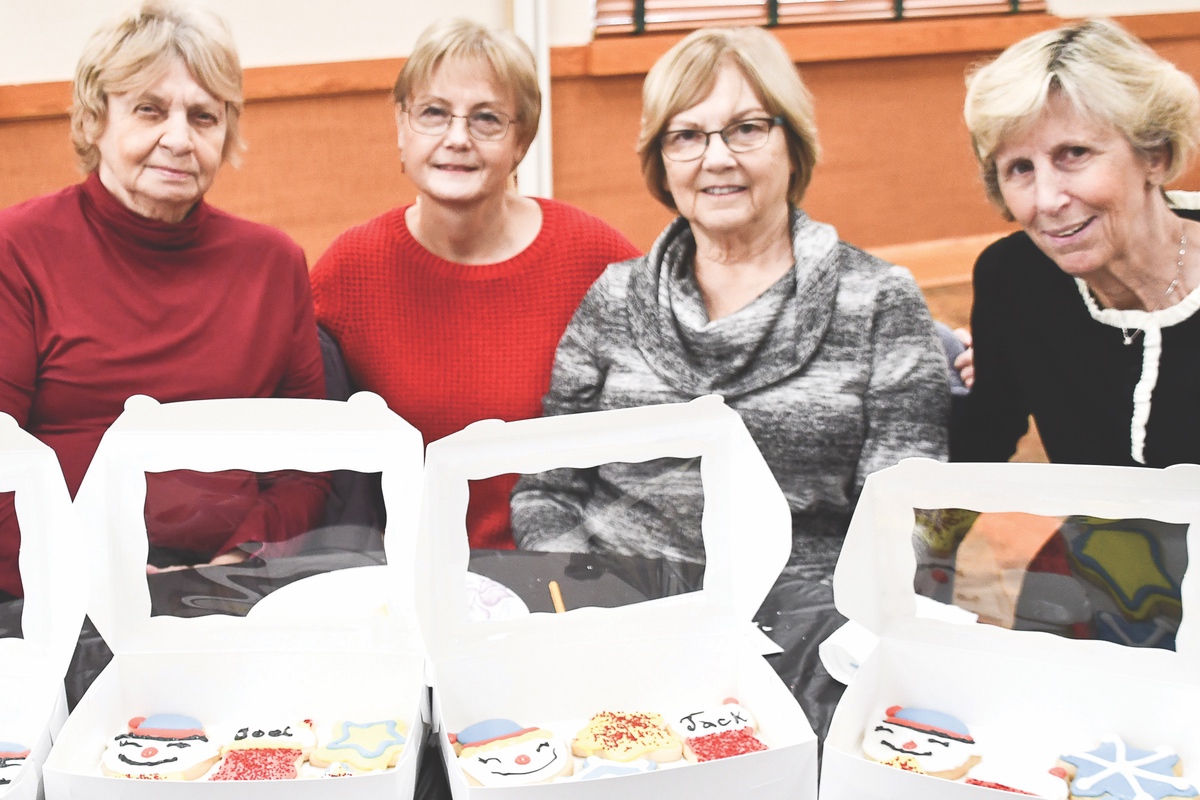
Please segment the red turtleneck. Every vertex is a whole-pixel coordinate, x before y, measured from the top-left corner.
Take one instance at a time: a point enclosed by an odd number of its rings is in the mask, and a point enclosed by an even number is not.
[[[115,200],[93,172],[84,183],[0,211],[0,409],[56,451],[72,496],[76,492],[102,435],[132,394],[147,394],[163,402],[222,397],[324,397],[323,372],[304,257],[299,247],[279,231],[225,214],[201,201],[182,223],[171,225],[140,217]],[[154,543],[194,550],[224,551],[245,542],[279,540],[320,513],[320,486],[309,483],[281,487],[291,500],[263,495],[234,533],[172,542],[169,536]],[[0,508],[0,590],[20,594],[11,500]]]

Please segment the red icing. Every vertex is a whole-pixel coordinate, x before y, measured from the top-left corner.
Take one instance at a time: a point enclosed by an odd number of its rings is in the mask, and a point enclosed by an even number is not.
[[[1061,767],[1054,767],[1049,770],[1050,774],[1054,775],[1054,776],[1059,778],[1066,779],[1067,777],[1067,773],[1065,769]]]
[[[967,779],[966,783],[972,785],[1025,795],[1036,796],[1029,792],[1027,792],[998,783],[973,779]]]
[[[229,751],[218,770],[210,780],[272,780],[293,779],[297,777],[297,761],[300,756],[300,751],[294,748],[258,748],[253,749]]]
[[[769,749],[748,730],[744,729],[729,730],[694,738],[690,738],[686,741],[699,763]]]

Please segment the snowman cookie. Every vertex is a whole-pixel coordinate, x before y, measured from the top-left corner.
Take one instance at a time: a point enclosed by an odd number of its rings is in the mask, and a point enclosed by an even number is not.
[[[959,779],[980,761],[975,742],[964,723],[951,715],[933,710],[893,706],[887,709],[883,717],[867,727],[862,746],[866,756],[883,764],[952,780]]]
[[[454,737],[453,743],[459,755],[458,764],[472,786],[518,786],[549,782],[557,777],[571,775],[573,771],[573,759],[564,739],[544,729],[522,727],[513,721],[504,719],[489,719],[466,728]]]
[[[156,780],[193,780],[203,775],[219,759],[219,750],[216,744],[209,741],[200,722],[192,717],[173,714],[156,714],[149,717],[135,717],[129,721],[127,733],[120,734],[108,743],[101,764],[104,774],[115,777]]]

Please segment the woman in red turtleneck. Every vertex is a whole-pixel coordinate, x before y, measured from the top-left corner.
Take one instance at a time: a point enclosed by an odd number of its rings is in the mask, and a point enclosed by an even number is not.
[[[323,397],[323,373],[303,253],[285,234],[214,209],[202,200],[219,166],[237,152],[242,74],[229,32],[217,17],[159,0],[146,0],[140,9],[93,36],[77,68],[71,138],[88,177],[82,184],[0,211],[0,409],[56,451],[72,495],[77,489],[100,440],[131,394],[148,394],[163,402],[220,397]],[[151,544],[181,552],[184,563],[232,563],[246,557],[239,545],[282,539],[307,529],[321,515],[325,488],[320,478],[223,473],[215,476],[173,473],[150,477],[146,510]],[[0,591],[19,597],[18,534],[11,496],[0,498]],[[182,497],[218,498],[202,512],[190,507],[190,521],[180,519]]]

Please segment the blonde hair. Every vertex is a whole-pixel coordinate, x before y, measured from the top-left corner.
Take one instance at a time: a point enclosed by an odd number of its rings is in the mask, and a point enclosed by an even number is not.
[[[99,153],[94,141],[104,132],[107,122],[109,96],[135,90],[151,83],[166,73],[174,59],[180,59],[200,86],[225,106],[226,130],[221,159],[237,164],[239,150],[243,145],[239,131],[239,120],[243,105],[242,70],[232,35],[224,20],[213,13],[172,0],[143,0],[137,8],[97,30],[88,41],[76,67],[71,115],[71,140],[83,172],[91,172],[99,164]]]
[[[995,154],[1006,137],[1030,124],[1045,107],[1051,95],[1060,95],[1079,111],[1115,127],[1142,155],[1165,148],[1170,159],[1165,181],[1176,179],[1186,168],[1200,137],[1200,93],[1194,80],[1109,19],[1094,19],[1032,36],[1009,47],[998,58],[968,74],[964,115],[989,199],[1011,218],[1000,192]]]
[[[541,109],[541,95],[537,79],[536,63],[530,48],[509,30],[492,31],[470,20],[457,19],[435,23],[423,31],[394,83],[393,100],[404,109],[412,92],[430,81],[437,70],[445,60],[478,64],[491,70],[499,87],[513,92],[516,106],[517,143],[522,151],[526,150],[537,133]]]
[[[643,111],[637,149],[645,182],[651,194],[670,209],[677,210],[674,201],[665,185],[665,170],[659,140],[673,117],[703,100],[713,90],[721,65],[728,64],[736,67],[751,85],[769,115],[782,117],[792,175],[789,182],[788,199],[797,206],[803,198],[819,156],[813,99],[790,58],[777,40],[759,27],[699,29],[680,41],[658,60],[648,73],[643,88]]]

